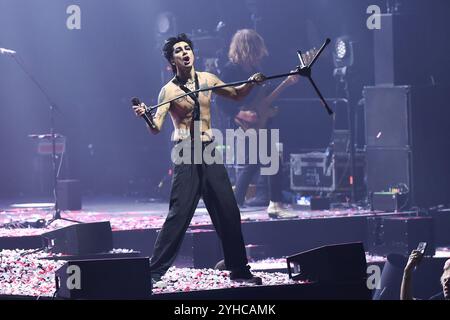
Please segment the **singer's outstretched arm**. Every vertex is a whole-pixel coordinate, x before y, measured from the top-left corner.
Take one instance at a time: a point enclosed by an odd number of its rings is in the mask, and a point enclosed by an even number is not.
[[[255,82],[251,82],[238,86],[233,87],[231,86],[213,90],[216,94],[238,101],[246,97],[257,82],[262,82],[264,81],[265,77],[262,73],[257,73],[253,75],[248,79],[250,80],[257,81]],[[213,87],[226,84],[215,75],[210,73],[205,73],[209,75],[208,76],[211,83],[207,83]]]
[[[159,107],[153,119],[155,124],[156,128],[151,128],[148,126],[149,130],[154,134],[155,134],[159,133],[161,129],[167,114],[170,108],[170,102]],[[158,97],[158,104],[171,99],[171,97],[167,92],[166,86],[164,86],[161,90]]]

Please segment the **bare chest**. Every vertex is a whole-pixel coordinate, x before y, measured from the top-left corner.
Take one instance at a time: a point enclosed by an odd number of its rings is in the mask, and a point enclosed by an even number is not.
[[[195,108],[195,102],[190,96],[186,96],[173,101],[171,108],[171,112],[175,114],[179,118],[188,118],[192,117],[192,114]],[[198,92],[198,98],[200,109],[200,115],[202,118],[210,114],[210,108],[211,92]],[[176,96],[183,95],[185,92],[178,88],[175,92]]]

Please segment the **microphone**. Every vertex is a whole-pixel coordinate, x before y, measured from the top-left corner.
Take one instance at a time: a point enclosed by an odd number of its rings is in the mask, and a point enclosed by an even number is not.
[[[9,54],[11,55],[16,54],[16,51],[4,48],[0,48],[0,54]]]
[[[153,121],[151,114],[150,117],[146,114],[148,113],[144,113],[142,116],[142,117],[149,126],[153,129],[157,128]],[[140,106],[141,102],[140,102],[139,98],[135,97],[133,97],[131,101],[133,106]]]

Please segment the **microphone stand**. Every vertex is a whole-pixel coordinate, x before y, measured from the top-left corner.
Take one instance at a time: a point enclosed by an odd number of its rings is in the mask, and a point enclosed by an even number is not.
[[[54,114],[55,110],[59,110],[44,89],[39,83],[27,69],[24,64],[20,62],[15,53],[11,54],[14,60],[24,72],[31,80],[45,97],[49,103],[50,109],[50,134],[52,145],[52,154],[53,186],[53,195],[55,204],[53,216],[50,220],[45,223],[45,227],[57,220],[63,220],[71,222],[80,223],[80,221],[70,219],[61,217],[61,212],[59,208],[58,199],[57,185],[58,179],[58,174],[56,148],[56,140],[57,136],[55,132],[55,127]]]
[[[347,119],[349,131],[349,148],[348,148],[350,168],[350,204],[356,204],[357,200],[357,189],[356,166],[357,161],[356,154],[355,146],[356,140],[355,136],[356,134],[356,124],[354,102],[350,100],[349,85],[348,80],[345,79],[345,75],[341,75],[339,80],[337,94],[339,95],[343,94],[346,101],[347,109]]]
[[[329,115],[333,115],[333,110],[329,106],[326,100],[321,93],[311,76],[312,71],[312,67],[315,63],[325,48],[331,41],[328,37],[315,55],[309,65],[305,65],[305,64],[300,51],[297,51],[300,62],[300,66],[297,66],[297,70],[292,72],[270,76],[265,78],[265,80],[269,80],[283,77],[287,77],[293,75],[299,75],[307,78],[310,82],[324,107]],[[232,82],[217,86],[203,88],[186,93],[169,100],[150,107],[146,107],[146,113],[150,112],[158,108],[163,105],[170,103],[178,99],[182,98],[191,94],[218,89],[226,87],[242,85],[247,83],[256,82],[256,80],[243,80],[245,81]]]

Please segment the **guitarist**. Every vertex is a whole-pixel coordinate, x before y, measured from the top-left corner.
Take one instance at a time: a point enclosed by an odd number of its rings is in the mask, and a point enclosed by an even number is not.
[[[271,104],[283,90],[298,81],[298,76],[290,76],[283,81],[275,90],[271,91],[266,85],[254,90],[244,99],[239,101],[239,103],[218,98],[218,102],[222,110],[229,117],[230,127],[237,126],[245,130],[250,128],[257,129],[270,129],[269,119],[276,113]],[[228,55],[229,61],[223,69],[221,76],[224,82],[247,78],[249,74],[252,74],[259,71],[262,60],[268,56],[268,51],[265,45],[264,40],[257,32],[251,29],[243,29],[237,31],[232,38]],[[293,218],[298,216],[285,210],[282,203],[281,169],[277,174],[268,177],[269,183],[269,193],[270,201],[267,210],[269,217],[274,218]],[[245,197],[250,183],[260,167],[261,164],[248,164],[248,152],[246,152],[246,163],[240,171],[238,175],[235,187],[235,194],[237,202],[240,206],[244,205]],[[270,141],[270,130],[269,131],[268,141]],[[261,197],[261,195],[257,195],[256,198]]]

